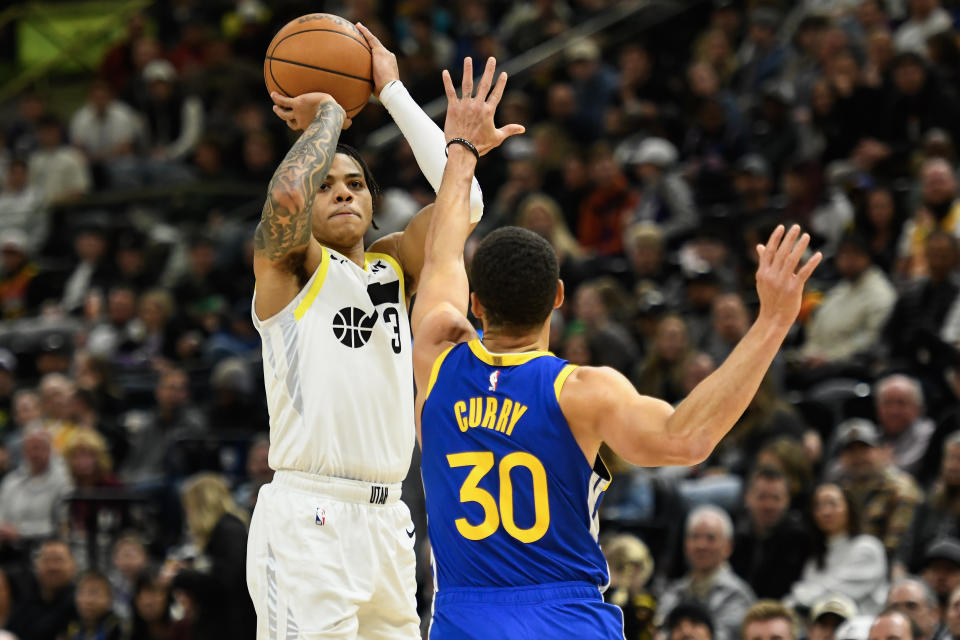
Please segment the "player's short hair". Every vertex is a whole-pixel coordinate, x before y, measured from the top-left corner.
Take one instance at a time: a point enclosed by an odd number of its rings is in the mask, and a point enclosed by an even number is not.
[[[375,202],[381,191],[378,183],[375,179],[368,165],[361,155],[360,151],[353,147],[344,143],[337,143],[336,154],[343,154],[349,156],[358,164],[362,171],[365,182],[373,200]]]
[[[559,266],[554,249],[546,240],[532,231],[512,226],[496,229],[480,242],[472,261],[470,275],[472,287],[484,309],[488,325],[518,332],[536,328],[543,324],[552,312],[558,286]]]

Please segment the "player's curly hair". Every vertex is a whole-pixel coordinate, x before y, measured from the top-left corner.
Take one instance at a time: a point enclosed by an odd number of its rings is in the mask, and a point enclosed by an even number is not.
[[[352,158],[359,166],[363,174],[365,182],[373,200],[374,204],[381,191],[379,184],[375,179],[370,168],[362,156],[359,150],[351,146],[344,143],[337,143],[336,154],[343,154]]]
[[[511,332],[521,332],[539,327],[551,315],[558,285],[559,267],[554,248],[542,237],[528,230],[512,226],[498,229],[489,234],[479,245],[472,260],[470,275],[472,287],[484,309],[488,325],[498,327]]]

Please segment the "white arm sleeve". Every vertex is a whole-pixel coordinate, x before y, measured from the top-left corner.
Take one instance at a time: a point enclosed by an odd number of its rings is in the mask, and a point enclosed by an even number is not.
[[[410,145],[421,171],[436,192],[439,190],[446,161],[445,137],[443,132],[419,106],[399,80],[395,80],[383,87],[379,98]],[[475,223],[481,219],[483,212],[483,203],[482,192],[476,178],[473,178],[470,196],[470,222]]]

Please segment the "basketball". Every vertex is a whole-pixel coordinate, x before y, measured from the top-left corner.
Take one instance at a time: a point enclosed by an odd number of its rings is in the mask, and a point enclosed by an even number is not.
[[[277,32],[269,45],[264,62],[264,78],[268,92],[274,91],[292,97],[311,92],[329,93],[344,109],[348,118],[354,118],[366,105],[373,88],[371,51],[362,35],[351,22],[338,16],[324,13],[313,13],[294,19]]]

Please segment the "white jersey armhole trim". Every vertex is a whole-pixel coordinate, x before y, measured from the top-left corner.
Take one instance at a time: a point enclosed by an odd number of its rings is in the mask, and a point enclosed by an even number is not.
[[[254,289],[253,300],[254,304],[251,305],[251,315],[256,329],[267,328],[284,317],[293,314],[296,320],[300,320],[313,303],[323,286],[330,263],[330,255],[326,247],[321,247],[321,263],[301,290],[282,310],[262,321],[255,312],[256,287]]]

